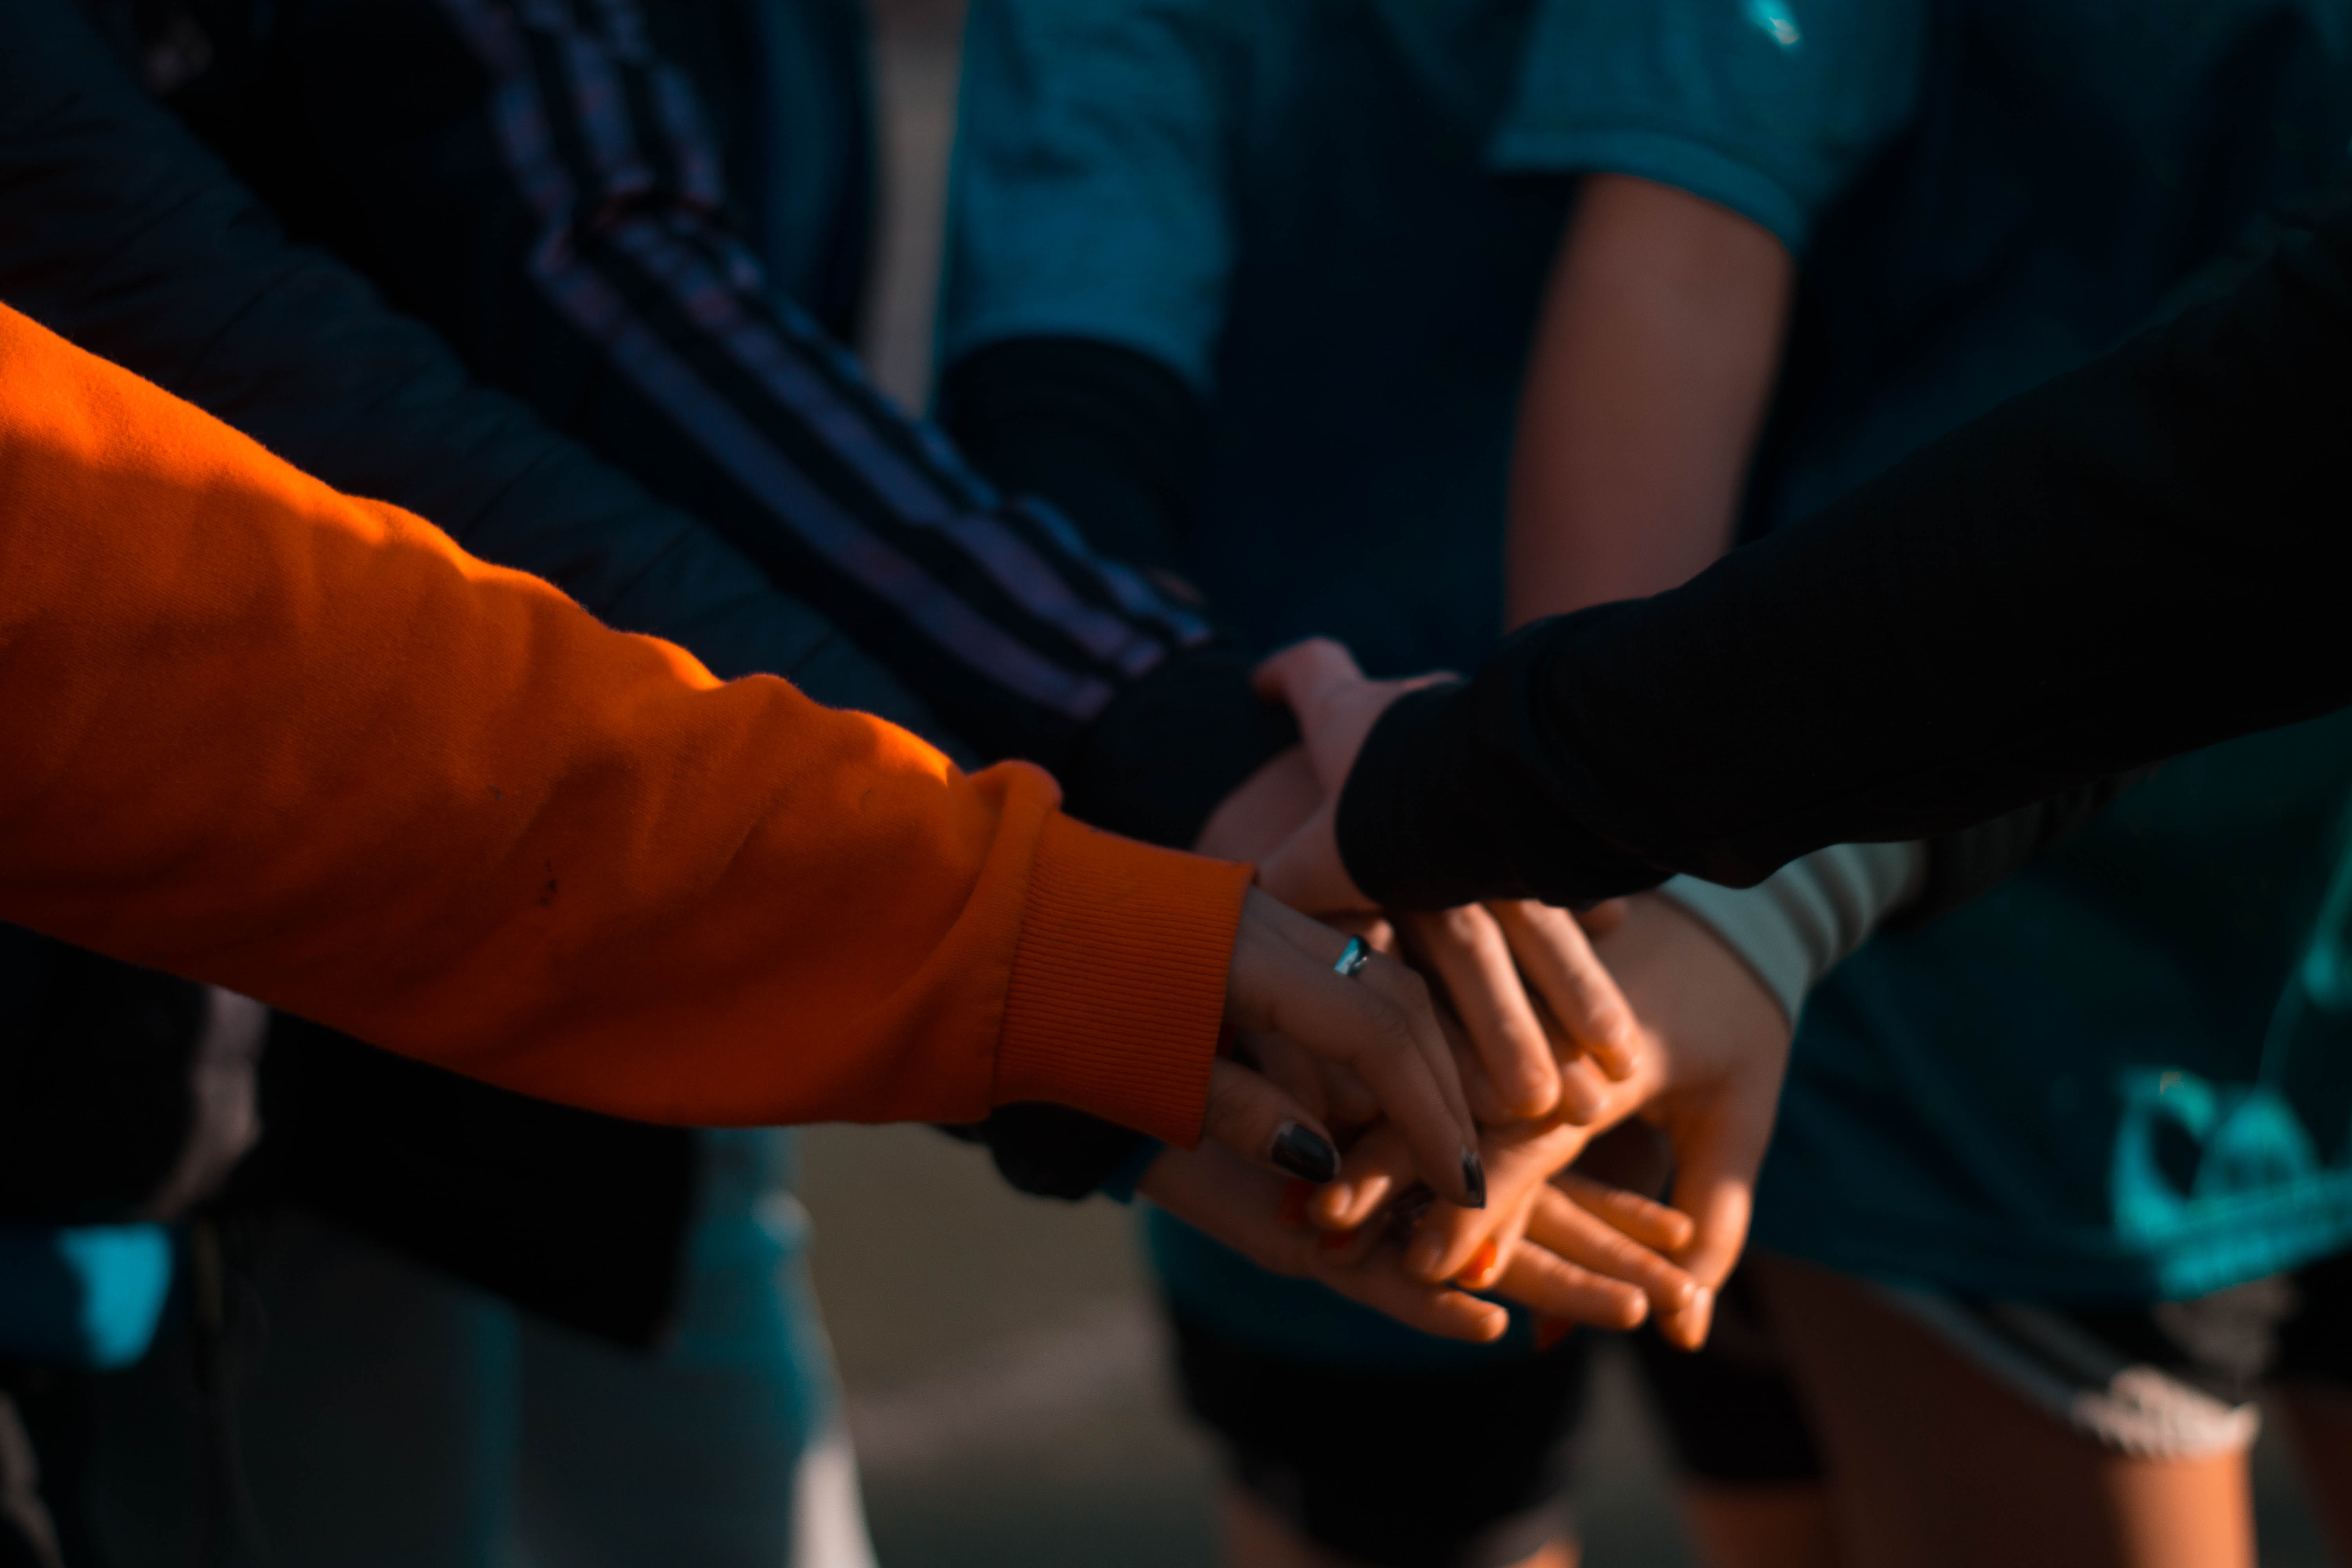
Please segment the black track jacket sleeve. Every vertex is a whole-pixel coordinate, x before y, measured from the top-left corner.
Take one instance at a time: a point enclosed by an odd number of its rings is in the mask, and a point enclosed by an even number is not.
[[[215,414],[340,488],[393,500],[434,519],[482,556],[550,577],[613,624],[677,638],[721,673],[782,673],[823,700],[883,713],[980,760],[1027,756],[1063,777],[1073,808],[1129,834],[1182,842],[1229,788],[1282,742],[1246,689],[1246,660],[1132,572],[1090,552],[1051,509],[1001,496],[968,471],[937,436],[871,392],[845,353],[761,283],[723,218],[724,187],[688,79],[651,52],[635,6],[512,5],[504,0],[296,0],[277,8],[273,48],[312,51],[296,79],[318,93],[305,133],[378,230],[432,240],[365,258],[427,326],[393,308],[345,262],[289,240],[271,211],[170,114],[149,101],[71,0],[13,0],[0,17],[0,299]]]
[[[2283,229],[2267,260],[2242,283],[1932,445],[1824,513],[1735,552],[1675,593],[1542,622],[1519,634],[1470,681],[1408,695],[1376,725],[1342,794],[1338,824],[1342,858],[1363,890],[1382,901],[1431,907],[1507,894],[1572,903],[1647,887],[1677,871],[1748,886],[1796,856],[1831,842],[1927,837],[2168,755],[2352,702],[2347,595],[2352,523],[2341,458],[2352,397],[2352,188],[2341,186]]]

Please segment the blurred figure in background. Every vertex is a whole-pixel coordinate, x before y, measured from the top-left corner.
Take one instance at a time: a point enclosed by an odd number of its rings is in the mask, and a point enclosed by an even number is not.
[[[1048,495],[1118,551],[1184,576],[1270,641],[1321,631],[1348,640],[1376,675],[1475,664],[1506,625],[1676,584],[1727,545],[1820,508],[1926,439],[2105,348],[2343,158],[2352,12],[2325,1],[2194,0],[2126,16],[2102,6],[1503,3],[1447,9],[983,1],[971,16],[942,328],[942,416],[992,475]],[[1735,1284],[1706,1355],[1643,1354],[1672,1420],[1698,1540],[1720,1563],[2249,1560],[2244,1454],[2262,1378],[2288,1377],[2324,1498],[2342,1493],[2336,1255],[2347,1245],[2341,1051],[2294,1043],[2333,1016],[2297,991],[2338,844],[2352,756],[2338,718],[2176,763],[2087,836],[1965,913],[1864,950],[1806,1016],[1758,1216],[1765,1243],[1830,1268],[1769,1263]],[[1243,1563],[1558,1564],[1574,1554],[1560,1504],[1578,1390],[1570,1363],[1415,1342],[1155,1216],[1151,1242],[1182,1338],[1186,1395],[1227,1447],[1232,1552]],[[1944,844],[1830,853],[1745,896],[1693,885],[1640,900],[1633,939],[1603,942],[1637,1010],[1783,1042],[1812,981],[1885,918],[1918,919],[1998,879]],[[2061,839],[2095,799],[2017,825],[2031,848]],[[1723,1004],[1675,1008],[1677,970]]]
[[[970,755],[1024,754],[1052,765],[1097,822],[1177,841],[1293,733],[1203,624],[970,480],[941,445],[870,393],[838,346],[863,283],[871,175],[862,10],[816,0],[652,9],[404,4],[37,3],[0,22],[0,155],[10,190],[0,295],[58,330],[219,414],[336,484],[424,510],[483,554],[546,574],[616,625],[669,634],[726,674],[771,669],[822,700],[899,719]],[[808,1292],[785,1134],[654,1129],[525,1101],[278,1018],[260,1090],[269,1138],[232,1194],[223,1335],[238,1394],[235,1421],[203,1430],[206,1346],[176,1313],[162,1355],[100,1412],[106,1541],[125,1563],[181,1560],[205,1517],[215,1555],[268,1548],[279,1562],[498,1562],[517,1536],[580,1560],[860,1563],[866,1555],[827,1356]],[[241,1442],[251,1506],[199,1479],[187,1446]],[[813,594],[893,662],[872,659],[794,593]]]
[[[100,1561],[88,1487],[94,1453],[99,1373],[131,1366],[150,1351],[173,1284],[174,1238],[167,1226],[209,1199],[258,1136],[257,1071],[268,1010],[230,992],[131,966],[10,926],[0,932],[0,1561],[47,1568]]]

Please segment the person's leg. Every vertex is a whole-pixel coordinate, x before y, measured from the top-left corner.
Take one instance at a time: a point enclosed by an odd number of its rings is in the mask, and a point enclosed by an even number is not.
[[[2031,1568],[2044,1563],[2076,1568],[2251,1568],[2254,1558],[2246,1450],[2250,1427],[2226,1444],[2180,1458],[2137,1458],[2059,1419],[1956,1350],[1952,1342],[1856,1280],[1784,1258],[1753,1260],[1777,1339],[1823,1448],[1836,1519],[1851,1568]]]
[[[1368,1568],[1360,1560],[1334,1552],[1318,1544],[1244,1487],[1229,1483],[1219,1489],[1218,1507],[1221,1542],[1228,1568]],[[1506,1563],[1494,1563],[1491,1568],[1579,1568],[1580,1552],[1578,1543],[1561,1535],[1537,1546],[1531,1552]]]
[[[2307,1496],[2325,1530],[2335,1558],[2340,1563],[2352,1563],[2352,1389],[2308,1383],[2283,1385],[2277,1405],[2285,1415]]]
[[[2308,1263],[2291,1277],[2296,1308],[2280,1333],[2276,1389],[2307,1492],[2339,1563],[2352,1565],[2352,1250]]]
[[[1834,1568],[1839,1562],[1831,1505],[1813,1435],[1762,1314],[1746,1267],[1733,1273],[1719,1294],[1708,1343],[1696,1352],[1679,1352],[1649,1332],[1632,1337],[1635,1363],[1664,1428],[1675,1462],[1677,1496],[1691,1542],[1706,1568]]]
[[[804,1265],[807,1217],[789,1194],[786,1134],[750,1131],[701,1133],[704,1178],[675,1326],[659,1351],[635,1354],[549,1323],[529,1322],[523,1333],[522,1536],[535,1559],[575,1568],[873,1568],[831,1361]]]
[[[1694,1546],[1708,1568],[1835,1568],[1842,1563],[1827,1486],[1819,1481],[1723,1484],[1685,1479],[1675,1489]]]
[[[1549,1351],[1439,1369],[1324,1363],[1243,1345],[1180,1315],[1175,1321],[1179,1381],[1187,1408],[1218,1442],[1227,1478],[1219,1499],[1223,1551],[1230,1568],[1572,1568],[1578,1560],[1567,1498],[1573,1428],[1582,1408],[1588,1350],[1581,1335]]]
[[[516,1314],[496,1298],[316,1221],[290,1213],[271,1219],[259,1247],[256,1273],[268,1333],[252,1381],[236,1400],[244,1464],[268,1560],[282,1568],[412,1568],[424,1563],[457,1568],[505,1568],[511,1532]]]

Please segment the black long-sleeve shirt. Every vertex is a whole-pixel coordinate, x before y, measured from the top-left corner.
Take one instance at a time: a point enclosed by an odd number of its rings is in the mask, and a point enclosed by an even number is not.
[[[1927,837],[2158,759],[2352,702],[2352,503],[2340,477],[2352,413],[2352,184],[2282,225],[2269,257],[2237,286],[1939,440],[1817,517],[1737,551],[1685,586],[1653,599],[1600,606],[1526,628],[1470,680],[1407,696],[1375,726],[1342,795],[1338,822],[1342,858],[1362,890],[1392,905],[1442,906],[1494,895],[1576,902],[1648,887],[1678,871],[1741,886],[1826,843]]]

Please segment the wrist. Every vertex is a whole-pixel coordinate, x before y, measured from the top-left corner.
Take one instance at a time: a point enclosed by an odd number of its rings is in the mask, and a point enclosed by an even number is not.
[[[1917,843],[1837,845],[1795,860],[1753,888],[1737,889],[1683,876],[1663,885],[1658,891],[1703,923],[1757,976],[1793,1026],[1810,990],[1916,894],[1924,875],[1925,849]]]
[[[1056,813],[1048,818],[1036,846],[999,1037],[992,1102],[1053,1101],[1187,1147],[1199,1137],[1249,868],[1158,848],[1094,830]]]

